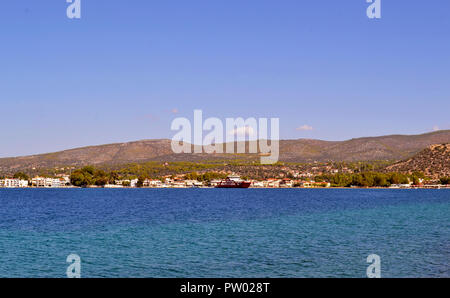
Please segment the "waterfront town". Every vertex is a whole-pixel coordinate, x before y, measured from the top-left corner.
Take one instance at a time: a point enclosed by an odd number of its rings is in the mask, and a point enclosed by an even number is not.
[[[151,161],[136,163],[89,165],[69,165],[46,168],[33,165],[26,167],[0,167],[0,188],[162,188],[349,188],[395,188],[399,189],[424,188],[450,188],[450,144],[432,145],[408,160],[398,162],[385,160],[375,161],[358,161],[354,162],[334,161],[307,163],[280,162],[272,165],[261,164],[251,159],[240,158],[224,160],[220,159],[201,162],[187,161]]]
[[[116,180],[114,184],[107,184],[100,186],[91,185],[86,187],[93,188],[151,188],[213,188],[217,186],[221,183],[222,179],[216,179],[206,182],[195,180],[189,180],[184,178],[182,174],[178,176],[172,176],[164,177],[161,179],[145,179],[139,186],[139,179],[132,179]],[[61,175],[61,177],[55,178],[36,177],[31,179],[31,181],[15,178],[10,178],[0,179],[0,188],[25,188],[29,187],[40,188],[73,188],[69,175]],[[261,181],[251,180],[251,188],[290,188],[294,187],[313,188],[319,187],[324,188],[331,187],[330,183],[309,181],[303,181],[286,178],[278,179],[271,178]]]
[[[185,175],[169,175],[158,179],[131,179],[115,180],[113,184],[108,183],[103,185],[87,185],[82,187],[89,188],[217,188],[224,179],[213,179],[209,181],[202,181],[187,179]],[[59,177],[50,178],[46,177],[35,177],[29,180],[18,178],[8,178],[0,179],[0,188],[78,188],[72,184],[70,175],[59,175]],[[292,178],[270,178],[262,180],[247,180],[250,184],[250,188],[329,188],[333,187],[330,182],[320,182],[309,179],[305,180]],[[419,184],[414,184],[413,180],[408,183],[396,184],[391,184],[386,188],[399,189],[424,188],[438,189],[443,188],[450,188],[448,184],[427,183],[421,178]],[[351,188],[363,188],[365,187],[351,186]]]

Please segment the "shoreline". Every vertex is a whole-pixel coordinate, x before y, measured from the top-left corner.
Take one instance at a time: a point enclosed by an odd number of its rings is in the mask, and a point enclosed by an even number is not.
[[[400,188],[380,187],[315,187],[307,188],[309,187],[253,187],[245,188],[246,189],[255,190],[259,189],[264,190],[274,189],[279,190],[293,189],[300,190],[318,190],[331,189],[354,190],[417,190],[423,190],[421,189],[430,190],[435,190],[450,189],[450,184],[449,186],[441,185],[443,186],[421,187]],[[27,189],[32,190],[45,190],[80,189],[91,189],[114,190],[128,190],[132,189],[141,190],[147,190],[156,189],[154,190],[168,189],[172,190],[177,189],[219,189],[215,187],[139,187],[118,187],[114,188],[96,187],[0,187],[0,190],[23,190]],[[244,189],[244,188],[229,188],[232,189]]]

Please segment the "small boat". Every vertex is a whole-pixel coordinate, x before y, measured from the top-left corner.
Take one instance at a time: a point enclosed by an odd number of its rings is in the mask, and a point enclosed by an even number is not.
[[[239,176],[234,175],[230,175],[225,179],[220,182],[216,187],[217,188],[249,188],[251,184],[251,182],[242,180]]]

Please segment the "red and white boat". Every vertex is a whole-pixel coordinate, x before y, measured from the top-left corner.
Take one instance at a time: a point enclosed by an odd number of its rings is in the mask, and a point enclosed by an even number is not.
[[[240,177],[241,176],[230,175],[225,179],[220,182],[216,187],[217,188],[249,188],[251,184],[251,182],[242,180]]]

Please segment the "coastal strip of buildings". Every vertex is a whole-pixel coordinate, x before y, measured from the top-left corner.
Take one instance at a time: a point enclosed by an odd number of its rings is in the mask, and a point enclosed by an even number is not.
[[[29,182],[28,180],[14,179],[10,179],[6,178],[0,180],[0,187],[3,188],[24,188],[29,186]]]
[[[176,188],[214,188],[223,180],[212,180],[208,182],[203,182],[195,180],[188,180],[181,176],[168,176],[161,179],[145,179],[139,186],[139,179],[134,179],[116,180],[114,184],[107,184],[103,186],[86,186],[89,188]],[[66,175],[62,175],[59,177],[54,178],[38,177],[32,178],[31,181],[20,179],[12,179],[10,178],[0,179],[0,188],[73,188],[70,182],[70,176]],[[251,184],[250,188],[331,188],[330,183],[326,182],[305,181],[296,179],[284,178],[281,179],[273,178],[262,180],[250,180]],[[391,185],[390,188],[397,189],[420,188],[449,188],[449,186],[443,185],[423,185],[417,186],[412,184],[405,184]]]
[[[21,179],[14,178],[10,178],[0,179],[0,188],[26,188],[30,187],[45,188],[56,188],[71,187],[70,181],[70,177],[67,175],[56,178],[36,177],[30,181]]]
[[[207,182],[202,182],[195,180],[186,180],[182,178],[173,178],[167,177],[161,180],[157,179],[145,179],[142,184],[142,187],[147,188],[199,188],[216,187],[223,181],[218,179]],[[251,188],[284,188],[301,187],[305,188],[322,187],[331,187],[330,183],[322,182],[300,181],[284,178],[286,179],[269,179],[261,181],[251,180]],[[129,187],[137,187],[138,179],[130,180],[116,181],[116,184],[112,185],[107,184],[103,187],[107,188],[116,188],[125,187],[122,185],[129,185]]]
[[[29,181],[20,179],[14,179],[10,178],[0,179],[0,188],[27,188],[31,187],[38,188],[66,188],[73,187],[70,182],[70,176],[66,175],[55,178],[37,177],[33,178]],[[169,176],[171,177],[164,177],[161,179],[145,179],[139,187],[146,188],[201,188],[216,187],[222,180],[217,179],[206,182],[202,182],[195,180],[189,180],[185,179],[181,176],[175,177]],[[260,181],[251,180],[251,188],[290,188],[294,187],[311,188],[326,188],[331,186],[330,183],[309,181],[303,181],[286,178],[280,179],[273,178]],[[137,188],[139,179],[126,179],[124,180],[116,180],[114,184],[107,184],[101,187],[106,188]],[[91,188],[99,187],[100,186],[87,186]]]

